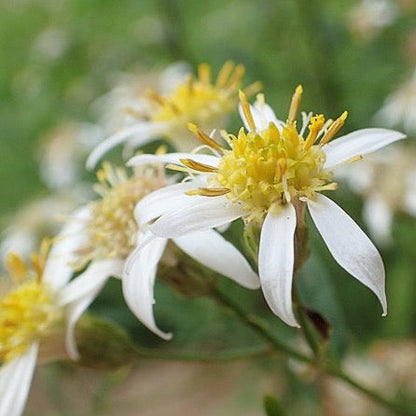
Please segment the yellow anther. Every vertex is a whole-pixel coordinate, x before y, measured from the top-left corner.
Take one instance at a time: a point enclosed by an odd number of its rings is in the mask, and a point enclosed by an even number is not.
[[[324,125],[325,121],[323,114],[318,114],[320,115],[313,116],[311,119],[309,126],[309,133],[306,139],[305,140],[305,149],[309,149],[315,142],[319,132],[320,132]]]
[[[260,91],[263,87],[263,86],[262,82],[258,81],[255,82],[244,88],[243,87],[243,91],[246,96],[246,97],[250,97],[254,95]]]
[[[240,102],[242,107],[243,112],[245,116],[247,122],[251,130],[256,130],[256,128],[249,104],[244,93],[240,90],[239,93]]]
[[[194,77],[191,73],[188,77],[187,82],[187,86],[190,94],[192,95],[194,91]]]
[[[234,63],[231,61],[226,61],[220,70],[218,74],[216,82],[216,86],[221,88],[225,86],[232,72],[234,67]]]
[[[193,196],[197,195],[201,196],[212,197],[216,197],[224,195],[229,193],[231,189],[225,188],[198,188],[198,189],[185,192],[186,195]]]
[[[185,167],[173,164],[168,164],[164,167],[167,169],[174,171],[176,171],[184,173],[188,173],[188,171]]]
[[[7,271],[11,277],[15,282],[20,282],[24,280],[27,275],[27,270],[26,266],[21,258],[18,254],[12,252],[7,255],[5,262],[5,266]]]
[[[180,162],[187,167],[198,172],[211,173],[217,172],[218,169],[215,167],[195,161],[191,159],[180,159]]]
[[[203,63],[198,66],[198,76],[200,81],[205,84],[209,84],[211,80],[211,69],[209,65],[205,63]]]
[[[188,123],[188,129],[198,137],[202,142],[215,149],[222,152],[224,150],[222,146],[196,126],[196,125],[192,123]]]
[[[343,126],[348,115],[348,111],[344,111],[340,117],[334,121],[325,134],[322,138],[319,144],[322,146],[328,143],[336,134],[341,128]]]
[[[232,74],[228,83],[228,89],[233,90],[234,90],[239,87],[240,84],[245,72],[245,67],[240,64],[235,67],[235,68],[234,72]]]
[[[303,93],[303,89],[301,85],[298,85],[295,90],[295,93],[293,94],[288,117],[288,123],[292,123],[295,121],[300,105],[302,93]]]

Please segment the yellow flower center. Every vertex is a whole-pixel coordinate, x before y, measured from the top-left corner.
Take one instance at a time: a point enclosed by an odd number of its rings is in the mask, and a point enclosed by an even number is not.
[[[124,169],[114,169],[110,164],[105,163],[102,168],[97,174],[99,181],[95,189],[103,198],[93,203],[92,215],[88,223],[89,241],[87,245],[80,250],[82,261],[80,267],[94,259],[118,258],[126,259],[137,243],[136,239],[138,226],[134,218],[134,209],[139,200],[149,193],[166,185],[167,181],[161,169],[137,170],[130,178]]]
[[[300,103],[302,89],[299,85],[293,97],[287,122],[276,125],[272,122],[260,132],[255,124],[251,109],[244,95],[240,93],[241,105],[250,130],[247,134],[242,127],[237,136],[231,135],[227,137],[231,150],[222,149],[199,129],[191,124],[190,129],[196,133],[201,140],[223,154],[217,169],[186,159],[182,161],[188,168],[202,172],[210,172],[209,187],[187,192],[191,195],[195,194],[213,197],[225,194],[232,202],[240,204],[247,212],[246,221],[255,220],[261,222],[268,211],[279,212],[281,208],[295,198],[315,199],[318,191],[337,189],[337,184],[332,182],[332,172],[324,168],[325,156],[322,146],[330,141],[342,126],[347,116],[346,111],[335,121],[330,120],[326,122],[323,115],[307,116],[309,133],[305,138],[298,132],[295,119]],[[264,105],[264,96],[258,96],[259,103]],[[319,144],[314,143],[320,138]]]
[[[234,66],[232,62],[226,62],[218,74],[215,84],[211,83],[211,72],[210,67],[206,64],[201,64],[198,69],[198,78],[194,79],[191,75],[186,82],[178,85],[171,95],[163,97],[154,92],[149,92],[149,97],[157,104],[158,108],[151,116],[151,121],[174,122],[181,131],[186,130],[186,125],[190,120],[205,128],[218,125],[224,117],[234,109],[237,97],[236,93],[241,83],[242,78],[244,74],[244,67],[241,65]],[[252,92],[259,89],[258,82],[247,88]]]
[[[8,361],[24,353],[28,347],[35,341],[44,337],[62,320],[62,312],[56,305],[46,285],[42,283],[39,273],[41,270],[36,266],[40,265],[35,256],[34,260],[35,272],[28,272],[22,260],[16,254],[10,254],[7,260],[7,265],[10,274],[16,286],[6,294],[0,301],[0,361]]]

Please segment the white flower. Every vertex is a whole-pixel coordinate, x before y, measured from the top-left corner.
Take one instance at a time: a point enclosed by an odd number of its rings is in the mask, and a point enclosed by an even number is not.
[[[397,6],[389,0],[363,0],[353,6],[348,15],[348,23],[351,30],[354,34],[365,40],[371,39],[384,28],[390,26],[396,19],[398,15]]]
[[[412,134],[416,132],[416,68],[411,78],[401,85],[398,89],[388,96],[380,110],[376,113],[375,118],[376,121],[390,127],[401,125],[404,127],[405,132]]]
[[[78,355],[74,338],[74,326],[95,295],[94,291],[79,293],[75,285],[68,283],[72,275],[72,269],[62,262],[61,255],[63,249],[62,242],[57,242],[52,248],[48,256],[46,244],[42,244],[40,256],[33,256],[33,270],[28,270],[23,261],[18,255],[11,253],[7,260],[7,267],[13,281],[12,286],[0,299],[0,359],[3,363],[0,368],[0,416],[19,416],[23,411],[28,395],[33,374],[38,358],[39,353],[42,354],[44,344],[48,348],[48,341],[60,334],[66,327],[65,343],[67,353],[71,359],[77,359]],[[63,230],[62,235],[66,235],[65,242],[66,246],[78,245],[79,228],[72,225]],[[62,295],[72,298],[71,302],[66,302]]]
[[[102,198],[79,210],[68,223],[80,228],[78,244],[73,246],[67,246],[62,253],[62,259],[70,255],[76,260],[72,262],[73,267],[81,268],[87,266],[86,270],[79,275],[76,280],[70,283],[68,293],[63,295],[64,302],[73,302],[72,293],[98,292],[110,277],[122,278],[123,293],[127,303],[137,318],[153,332],[166,339],[171,336],[161,331],[155,325],[152,309],[154,303],[153,290],[157,265],[163,254],[167,241],[163,238],[150,238],[143,229],[141,234],[134,218],[134,207],[145,195],[170,183],[164,175],[163,169],[137,169],[130,178],[123,169],[114,169],[108,164],[104,164],[103,169],[98,172],[100,183],[96,188]],[[208,231],[172,240],[176,245],[196,260],[216,271],[248,287],[255,288],[259,287],[258,278],[240,252],[215,231]],[[136,250],[138,240],[143,241],[143,237],[148,243],[142,251]]]
[[[416,154],[413,146],[397,145],[372,155],[357,166],[344,166],[337,174],[340,178],[344,178],[353,190],[362,196],[364,201],[363,216],[371,234],[379,243],[386,244],[391,243],[391,229],[394,213],[403,212],[416,217]]]
[[[223,127],[227,115],[232,112],[237,100],[237,92],[244,74],[244,67],[240,65],[235,66],[230,62],[226,62],[220,71],[214,83],[211,82],[211,68],[206,64],[199,65],[197,79],[191,74],[187,74],[186,78],[176,85],[171,92],[159,94],[153,91],[149,91],[137,100],[138,104],[134,107],[126,110],[130,116],[130,123],[120,129],[97,146],[90,155],[87,161],[87,168],[93,168],[106,152],[119,144],[126,143],[126,150],[130,151],[157,138],[166,137],[180,151],[189,151],[196,146],[194,137],[190,134],[186,127],[188,122],[195,122],[210,131],[215,127]],[[247,91],[258,91],[258,83],[248,86]],[[178,77],[173,77],[176,84]]]
[[[136,165],[157,161],[176,165],[191,172],[189,181],[156,191],[141,201],[136,208],[136,219],[143,228],[145,224],[154,235],[165,238],[178,238],[224,225],[238,218],[243,218],[247,223],[255,220],[261,227],[258,264],[260,280],[264,295],[273,312],[289,325],[298,326],[292,310],[292,285],[294,261],[294,237],[297,221],[304,221],[296,215],[306,203],[313,220],[334,258],[344,269],[374,292],[380,300],[384,313],[386,313],[386,301],[384,289],[384,267],[377,249],[352,219],[337,205],[319,191],[336,189],[336,184],[332,182],[332,170],[341,164],[358,159],[366,154],[405,137],[401,133],[384,129],[364,129],[353,132],[330,142],[345,121],[347,113],[343,113],[337,120],[325,122],[323,115],[303,115],[304,121],[300,135],[297,130],[295,119],[302,91],[300,85],[294,94],[287,122],[279,121],[261,95],[253,107],[249,106],[243,94],[241,110],[248,133],[242,127],[237,136],[228,135],[231,150],[224,149],[216,142],[194,126],[190,126],[207,146],[212,147],[213,155],[183,154],[168,154],[159,156],[139,155],[130,160],[129,165]],[[309,122],[309,133],[306,137],[302,136]]]

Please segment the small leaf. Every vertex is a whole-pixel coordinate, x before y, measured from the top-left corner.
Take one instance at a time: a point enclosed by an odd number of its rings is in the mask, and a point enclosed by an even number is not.
[[[264,396],[263,401],[263,405],[265,412],[266,416],[285,416],[286,414],[284,410],[282,408],[278,401],[274,396],[268,394]]]

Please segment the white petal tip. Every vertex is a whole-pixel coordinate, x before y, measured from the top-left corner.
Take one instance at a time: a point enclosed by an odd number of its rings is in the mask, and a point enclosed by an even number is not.
[[[154,333],[166,341],[170,341],[173,337],[173,334],[171,333],[165,333],[161,331],[158,331]]]

